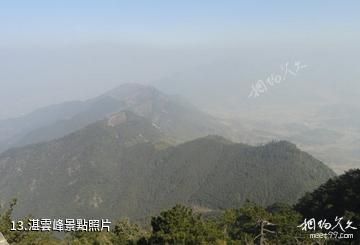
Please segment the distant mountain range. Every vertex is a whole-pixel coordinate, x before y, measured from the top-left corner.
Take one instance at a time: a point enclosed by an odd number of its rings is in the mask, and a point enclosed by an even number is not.
[[[12,198],[18,198],[17,215],[31,214],[38,217],[108,217],[112,218],[127,217],[140,219],[178,203],[182,203],[213,210],[240,206],[246,199],[265,205],[277,202],[294,203],[306,192],[314,189],[335,175],[333,171],[320,162],[290,143],[282,141],[256,147],[232,142],[220,136],[208,136],[177,144],[187,138],[196,138],[200,135],[209,134],[222,127],[216,120],[192,107],[168,100],[161,93],[151,88],[131,86],[120,88],[68,111],[73,117],[55,122],[44,129],[55,128],[59,125],[71,125],[60,132],[67,135],[61,138],[60,133],[46,137],[49,141],[11,149],[6,151],[0,155],[0,201],[3,205]],[[106,118],[94,123],[85,124],[102,117]],[[57,118],[64,117],[64,113],[56,113]]]
[[[152,87],[136,84],[125,84],[96,98],[81,102],[77,101],[69,102],[44,108],[19,118],[5,120],[0,122],[0,152],[10,148],[51,140],[62,137],[70,133],[80,129],[90,124],[103,119],[112,114],[124,110],[129,110],[152,121],[156,127],[161,127],[162,131],[172,137],[176,141],[181,142],[210,134],[219,134],[231,137],[231,132],[227,127],[211,116],[203,112],[186,102],[175,99],[164,94]]]

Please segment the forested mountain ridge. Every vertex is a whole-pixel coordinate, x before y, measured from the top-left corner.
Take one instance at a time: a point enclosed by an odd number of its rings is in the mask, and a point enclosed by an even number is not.
[[[311,218],[333,220],[337,217],[343,217],[352,221],[358,225],[360,224],[360,169],[353,169],[335,178],[332,178],[312,192],[307,194],[301,198],[295,207],[297,211],[301,212],[306,217]]]
[[[192,190],[191,195],[188,199],[190,203],[195,203],[201,206],[210,207],[217,209],[222,209],[241,206],[247,199],[263,205],[269,205],[276,202],[292,203],[303,195],[305,189],[311,190],[320,183],[334,175],[333,171],[307,153],[301,151],[294,145],[286,141],[275,142],[256,147],[243,144],[233,143],[221,137],[215,136],[210,136],[192,141],[168,150],[170,156],[160,162],[161,170],[158,174],[160,180],[167,180],[174,185],[168,185],[166,181],[161,184],[163,191],[158,193],[168,192],[170,196],[165,196],[163,201],[175,199],[178,193],[182,193],[187,189]]]
[[[314,189],[335,174],[322,163],[288,142],[275,142],[257,147],[234,143],[219,136],[209,136],[174,146],[172,139],[150,120],[128,111],[123,111],[59,139],[9,150],[0,155],[0,182],[1,202],[5,203],[14,198],[20,199],[15,214],[20,215],[30,214],[38,216],[54,217],[65,216],[100,217],[118,217],[144,218],[164,208],[170,207],[177,203],[200,206],[212,210],[216,210],[241,206],[247,199],[265,205],[280,202],[294,203],[306,192]]]

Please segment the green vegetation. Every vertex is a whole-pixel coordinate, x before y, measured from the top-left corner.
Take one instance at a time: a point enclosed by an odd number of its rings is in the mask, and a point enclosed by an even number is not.
[[[335,215],[343,216],[350,221],[359,222],[359,174],[356,170],[329,181],[336,174],[320,161],[286,141],[272,142],[258,147],[236,143],[219,136],[196,137],[212,134],[228,135],[229,131],[211,117],[188,105],[179,103],[151,88],[129,86],[120,88],[98,98],[83,103],[73,110],[67,105],[64,111],[45,111],[48,119],[44,125],[38,125],[41,116],[32,119],[28,129],[15,135],[14,141],[22,139],[18,146],[28,143],[42,142],[8,150],[0,155],[0,204],[8,203],[14,197],[18,199],[18,204],[11,202],[9,208],[2,211],[0,219],[0,230],[12,244],[188,244],[292,244],[310,244],[309,236],[298,228],[305,218],[314,217],[318,219],[331,218]],[[50,233],[22,232],[10,232],[11,216],[23,217],[29,214],[47,218],[72,217],[92,218],[103,217],[118,221],[110,232],[75,232],[60,238]],[[322,135],[322,139],[338,136],[322,130],[309,132],[307,136]],[[27,125],[26,121],[19,120],[20,125]]]
[[[54,245],[59,244],[60,240],[55,238],[51,234],[47,233],[26,232],[16,231],[11,231],[12,225],[12,214],[17,201],[15,199],[10,203],[10,207],[1,214],[0,215],[0,230],[8,242],[9,244],[30,245]]]
[[[14,211],[17,216],[24,216],[30,213],[39,217],[55,218],[68,216],[97,217],[143,219],[150,213],[154,214],[179,203],[212,210],[222,210],[242,206],[247,199],[264,206],[279,202],[293,204],[307,192],[313,190],[336,174],[321,162],[286,141],[274,142],[258,147],[235,143],[218,136],[210,136],[170,147],[171,140],[148,120],[126,111],[114,115],[107,120],[101,121],[60,139],[10,150],[0,155],[0,184],[1,202],[5,203],[15,197],[20,201]]]
[[[331,219],[335,216],[345,216],[344,224],[348,221],[353,221],[352,226],[359,229],[360,219],[359,199],[360,195],[360,170],[351,170],[345,174],[332,179],[311,193],[306,194],[294,207],[284,204],[274,204],[265,208],[249,201],[244,204],[241,208],[224,210],[214,214],[194,212],[191,208],[181,205],[177,205],[151,218],[150,227],[144,228],[126,219],[121,220],[115,224],[110,232],[75,232],[67,234],[63,239],[58,239],[51,233],[10,231],[12,216],[16,201],[12,201],[9,208],[3,211],[0,217],[0,229],[10,244],[76,244],[95,245],[99,244],[140,245],[149,245],[182,244],[190,245],[203,244],[223,245],[260,244],[290,244],[304,245],[311,244],[348,244],[354,245],[359,244],[359,231],[354,229],[350,231],[355,236],[351,239],[326,240],[309,238],[310,231],[304,231],[299,227],[306,218],[316,218],[316,220]],[[325,232],[318,229],[316,232]]]
[[[64,239],[60,240],[56,238],[51,233],[10,231],[11,225],[11,213],[14,205],[1,216],[0,228],[4,231],[4,235],[10,244],[66,244],[83,245],[108,244],[131,245],[137,244],[141,245],[160,244],[187,244],[191,245],[204,244],[245,244],[243,243],[252,244],[258,243],[260,231],[258,225],[258,221],[264,219],[277,223],[276,235],[264,235],[262,239],[273,244],[290,244],[289,242],[294,240],[296,236],[300,236],[300,230],[296,228],[300,220],[300,215],[288,208],[273,209],[277,211],[269,211],[261,207],[251,203],[246,203],[243,208],[228,210],[220,216],[213,218],[205,218],[202,214],[194,213],[192,209],[181,205],[177,205],[170,209],[162,212],[157,216],[152,217],[151,222],[151,229],[145,231],[137,225],[131,223],[127,220],[119,221],[114,227],[111,232],[75,232],[66,235]]]
[[[99,244],[140,245],[184,244],[188,245],[207,244],[212,244],[216,245],[229,244],[265,244],[308,244],[309,240],[304,232],[297,227],[301,220],[301,215],[287,206],[276,206],[266,209],[251,203],[247,203],[242,208],[227,210],[221,215],[214,218],[206,218],[200,214],[194,213],[192,209],[181,205],[177,205],[170,209],[162,212],[157,216],[152,217],[151,222],[151,229],[147,231],[132,223],[127,220],[123,220],[117,223],[110,232],[75,232],[68,234],[62,239],[58,239],[51,233],[10,231],[11,225],[11,215],[12,207],[1,216],[0,228],[10,244],[36,245],[37,244],[56,244],[95,245]],[[261,224],[264,223],[264,232],[261,231]]]
[[[221,227],[216,222],[202,219],[201,215],[193,213],[192,209],[179,205],[177,205],[169,210],[162,212],[158,217],[153,217],[151,221],[152,233],[148,240],[150,244],[203,244],[201,243],[210,244],[214,244],[223,239],[224,235],[221,231]]]
[[[359,231],[354,229],[346,232],[354,234],[353,239],[339,239],[335,240],[313,239],[309,235],[313,231],[303,231],[299,226],[303,223],[304,219],[313,218],[320,220],[328,219],[329,221],[336,216],[344,216],[343,224],[350,220],[352,226],[359,229],[360,218],[360,169],[350,171],[338,177],[333,178],[311,193],[306,194],[294,207],[289,205],[276,203],[265,208],[249,201],[245,202],[240,208],[223,210],[219,212],[196,212],[191,208],[181,205],[176,205],[152,217],[150,222],[141,226],[131,222],[127,219],[123,219],[114,224],[110,232],[79,232],[67,233],[61,240],[51,233],[10,231],[13,210],[16,204],[15,200],[11,202],[9,207],[2,210],[0,217],[0,229],[10,244],[34,245],[39,244],[86,244],[90,245],[105,244],[133,245],[192,244],[234,245],[239,244],[296,244],[300,245],[311,244],[348,244],[355,245],[359,244]],[[326,231],[317,228],[316,232],[324,232]]]
[[[351,170],[336,178],[331,179],[317,189],[313,192],[306,195],[301,199],[295,207],[295,209],[302,213],[305,218],[314,218],[317,220],[321,220],[334,221],[336,217],[343,217],[345,222],[350,221],[358,227],[358,230],[353,230],[355,235],[354,240],[357,242],[354,244],[360,244],[360,226],[359,228],[360,220],[360,169]],[[339,228],[337,232],[342,232]]]

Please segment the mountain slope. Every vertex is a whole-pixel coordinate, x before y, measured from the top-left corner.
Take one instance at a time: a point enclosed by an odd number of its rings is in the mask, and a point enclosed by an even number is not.
[[[157,184],[160,188],[156,193],[161,193],[157,200],[162,198],[164,202],[174,199],[180,201],[185,198],[190,203],[196,203],[197,205],[220,209],[236,207],[244,203],[247,199],[263,205],[267,205],[277,202],[292,203],[302,196],[305,190],[311,190],[335,174],[322,163],[308,154],[297,149],[295,145],[284,141],[270,143],[266,145],[255,147],[243,144],[236,144],[219,137],[212,136],[199,139],[167,150],[166,158],[161,160],[160,171],[152,179],[164,180]],[[179,199],[181,192],[185,195]]]
[[[254,147],[235,143],[218,136],[210,136],[192,141],[176,146],[171,146],[172,140],[149,120],[128,111],[124,111],[68,135],[60,139],[10,150],[0,155],[0,191],[2,204],[14,197],[19,198],[18,215],[32,214],[41,217],[123,217],[142,218],[162,209],[178,203],[186,203],[192,205],[198,205],[212,209],[221,209],[227,207],[237,207],[247,199],[264,204],[270,204],[274,202],[294,202],[307,191],[311,191],[334,175],[332,171],[320,162],[286,142],[272,143],[264,146]]]
[[[69,133],[73,132],[122,110],[128,110],[133,112],[148,119],[165,133],[171,136],[176,140],[180,142],[211,134],[219,134],[227,136],[231,135],[230,130],[223,125],[214,118],[190,105],[179,101],[164,94],[152,87],[136,84],[125,84],[96,98],[82,102],[71,102],[43,109],[21,118],[0,122],[0,132],[4,132],[0,137],[0,152],[15,146],[17,147],[29,144],[42,142],[62,137]]]
[[[10,148],[13,145],[22,137],[28,133],[34,130],[54,123],[60,120],[64,120],[72,117],[80,112],[85,109],[84,102],[73,101],[75,102],[67,102],[62,104],[50,106],[42,109],[37,110],[27,115],[17,118],[4,120],[0,121],[0,151]]]
[[[356,224],[360,224],[360,188],[359,190],[360,182],[360,169],[353,169],[335,178],[332,178],[312,192],[307,194],[301,198],[295,207],[298,211],[302,213],[305,217],[310,218],[334,220],[336,217],[344,217],[352,219]]]
[[[46,143],[36,144],[22,148],[10,150],[1,155],[0,166],[0,190],[2,201],[15,196],[19,198],[19,205],[20,213],[24,214],[29,212],[40,215],[71,214],[76,215],[80,213],[88,217],[92,215],[101,213],[102,204],[112,204],[108,208],[120,201],[118,209],[128,213],[129,211],[122,206],[131,207],[134,202],[131,198],[132,179],[137,176],[137,180],[142,181],[140,171],[147,170],[146,166],[138,165],[146,163],[148,157],[155,151],[156,144],[166,137],[148,121],[128,112],[124,112],[112,117],[108,120],[96,123],[63,138]]]

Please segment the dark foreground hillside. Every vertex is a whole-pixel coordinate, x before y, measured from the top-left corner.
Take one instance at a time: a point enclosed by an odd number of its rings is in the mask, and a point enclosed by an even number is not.
[[[335,220],[342,218],[343,227],[338,226],[336,231],[342,233],[351,231],[355,234],[354,239],[358,242],[354,244],[360,244],[360,169],[353,169],[338,177],[331,179],[311,193],[307,193],[298,203],[294,208],[301,213],[308,219],[314,218],[316,220],[323,220],[325,219],[329,222],[334,223]]]
[[[279,203],[264,207],[248,201],[242,205],[232,209],[226,209],[213,216],[205,215],[183,205],[176,205],[153,215],[152,219],[141,226],[128,219],[115,219],[111,231],[95,232],[85,232],[79,231],[71,233],[67,233],[60,239],[48,232],[26,232],[10,231],[11,227],[12,214],[15,203],[0,212],[0,229],[11,244],[19,244],[23,245],[34,244],[59,244],[92,245],[97,244],[136,245],[155,245],[178,244],[194,245],[201,244],[224,245],[283,245],[316,245],[320,244],[335,245],[359,245],[360,214],[359,209],[359,182],[360,170],[352,170],[343,175],[333,178],[314,191],[307,194],[294,206]],[[337,230],[329,231],[324,227],[320,228],[322,222],[315,222],[316,229],[303,230],[303,224],[311,217],[318,221],[323,220],[330,224],[335,225],[333,218],[335,214],[343,218],[337,227]],[[321,232],[334,234],[332,238],[315,238],[310,235]],[[353,237],[345,239],[339,235],[335,237],[334,232],[341,232],[341,226]],[[349,223],[352,228],[348,228]]]

